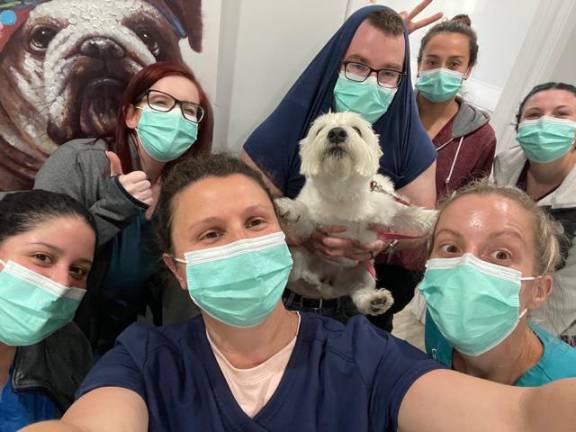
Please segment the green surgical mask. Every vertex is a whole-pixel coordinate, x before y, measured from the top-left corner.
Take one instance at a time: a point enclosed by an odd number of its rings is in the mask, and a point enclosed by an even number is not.
[[[183,117],[179,109],[173,109],[167,112],[155,111],[148,107],[140,108],[142,111],[136,130],[141,144],[144,150],[150,157],[159,162],[168,162],[176,159],[183,154],[193,145],[197,138],[198,128],[198,124]]]
[[[10,346],[28,346],[38,343],[71,321],[86,291],[79,288],[67,287],[12,261],[5,263],[0,260],[4,267],[0,274],[0,342]]]
[[[176,261],[186,263],[187,287],[192,300],[206,313],[215,319],[227,325],[240,328],[256,326],[264,321],[273,311],[279,302],[288,280],[293,261],[282,231],[263,236],[245,239],[217,247],[203,249],[186,253],[183,260],[175,257]]]
[[[358,82],[348,79],[342,71],[337,80],[334,90],[334,109],[338,112],[352,111],[359,114],[368,121],[373,124],[383,115],[386,113],[396,93],[397,89],[383,87],[378,84],[375,77],[370,77],[362,82]]]
[[[461,87],[464,78],[462,73],[442,68],[432,69],[420,72],[417,80],[415,86],[420,93],[428,100],[436,103],[445,102],[455,97]]]
[[[527,120],[520,123],[517,133],[517,140],[522,148],[527,158],[532,161],[542,163],[552,162],[564,156],[573,146],[575,141],[576,127],[576,122],[570,120],[557,118],[548,116],[544,116],[535,120]]]
[[[478,356],[497,346],[511,334],[526,311],[520,311],[520,293],[522,280],[535,280],[539,277],[522,277],[521,272],[513,268],[496,265],[482,260],[468,253],[456,258],[434,258],[427,262],[425,275],[418,287],[426,300],[428,311],[442,335],[452,346],[465,355]]]

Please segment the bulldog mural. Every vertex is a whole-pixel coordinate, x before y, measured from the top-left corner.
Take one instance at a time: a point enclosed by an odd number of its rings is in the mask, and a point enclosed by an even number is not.
[[[35,173],[50,154],[62,144],[74,138],[105,136],[113,130],[121,94],[130,77],[146,64],[161,60],[182,61],[178,40],[188,38],[191,49],[201,52],[202,33],[201,0],[0,0],[0,191],[31,189]]]

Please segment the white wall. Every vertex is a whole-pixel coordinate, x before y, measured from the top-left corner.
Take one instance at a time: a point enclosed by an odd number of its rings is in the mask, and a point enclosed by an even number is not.
[[[182,55],[185,62],[190,65],[208,95],[213,101],[216,96],[217,88],[216,78],[218,69],[218,59],[220,47],[221,0],[206,0],[202,2],[203,30],[203,44],[201,53],[193,52],[188,43],[187,39],[180,40],[180,46]]]
[[[561,51],[559,60],[550,76],[550,80],[570,83],[576,86],[576,44],[575,46],[576,38],[576,24],[574,24],[571,32],[566,39],[567,43],[566,43],[563,51]]]
[[[347,0],[292,0],[287,2],[264,0],[223,0],[220,41],[220,55],[216,104],[217,109],[215,149],[237,152],[251,132],[260,124],[275,107],[302,71],[344,21]]]

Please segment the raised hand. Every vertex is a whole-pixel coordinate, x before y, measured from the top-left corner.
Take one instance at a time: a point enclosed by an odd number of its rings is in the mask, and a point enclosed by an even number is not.
[[[422,19],[419,21],[414,21],[414,18],[420,14],[433,0],[423,0],[415,7],[409,12],[403,11],[399,13],[405,24],[408,33],[411,33],[436,21],[443,17],[443,12],[439,12],[426,18]]]
[[[118,180],[127,193],[137,200],[147,205],[151,205],[153,201],[153,193],[151,184],[147,177],[146,173],[142,171],[133,171],[127,174],[123,173],[121,162],[117,154],[107,150],[106,155],[109,161],[110,167],[110,176],[118,176]]]

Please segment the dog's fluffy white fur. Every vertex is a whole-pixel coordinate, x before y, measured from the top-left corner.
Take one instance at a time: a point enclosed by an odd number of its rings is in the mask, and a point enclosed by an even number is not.
[[[306,178],[305,185],[296,199],[280,198],[276,200],[280,215],[289,232],[301,239],[306,239],[320,226],[339,225],[348,228],[341,236],[354,239],[364,244],[377,240],[377,234],[369,227],[374,224],[399,233],[409,230],[424,234],[430,230],[436,217],[435,211],[403,204],[394,198],[394,188],[390,179],[378,174],[379,161],[383,154],[378,139],[370,124],[358,115],[350,112],[326,114],[316,119],[305,138],[300,142],[301,172]],[[324,299],[350,295],[361,313],[375,315],[383,313],[393,304],[393,297],[387,289],[376,289],[376,282],[363,264],[346,258],[339,258],[335,261],[310,252],[305,247],[291,248],[295,264],[288,284],[316,288]],[[377,182],[381,191],[372,191],[371,182]]]

